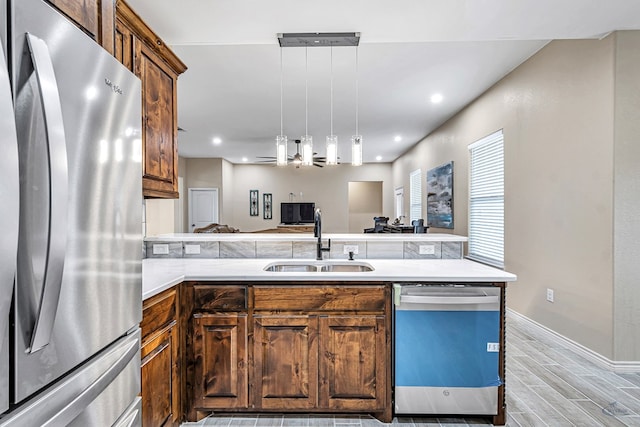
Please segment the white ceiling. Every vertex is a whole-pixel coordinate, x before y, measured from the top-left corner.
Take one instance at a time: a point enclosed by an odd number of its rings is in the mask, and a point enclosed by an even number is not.
[[[305,74],[305,48],[279,48],[276,34],[292,32],[361,32],[358,51],[359,133],[363,135],[364,162],[392,161],[553,39],[600,38],[615,30],[640,29],[640,0],[325,0],[318,2],[307,0],[126,0],[190,68],[178,80],[178,123],[185,131],[179,133],[179,153],[185,157],[222,157],[234,163],[255,162],[257,156],[272,156],[275,152],[275,136],[280,134],[280,83],[282,74],[284,133],[290,138],[289,152],[296,152],[293,141],[305,133],[305,76],[308,81],[308,133],[314,137],[315,151],[324,156],[325,137],[330,133],[330,47],[308,48],[308,70]],[[333,129],[340,142],[339,154],[343,162],[350,162],[350,137],[355,133],[356,109],[356,47],[334,47],[333,52]],[[432,104],[429,97],[440,92],[445,99],[439,104]],[[218,146],[211,143],[214,136],[222,139]],[[403,138],[399,143],[393,140],[398,134]]]

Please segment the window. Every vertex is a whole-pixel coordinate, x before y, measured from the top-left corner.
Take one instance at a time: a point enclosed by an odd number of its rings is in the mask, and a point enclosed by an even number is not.
[[[469,230],[469,258],[499,267],[504,267],[504,143],[502,129],[469,145],[470,155]]]
[[[421,199],[422,195],[421,180],[421,171],[422,170],[418,169],[410,173],[410,221],[416,220],[422,218],[422,210]]]

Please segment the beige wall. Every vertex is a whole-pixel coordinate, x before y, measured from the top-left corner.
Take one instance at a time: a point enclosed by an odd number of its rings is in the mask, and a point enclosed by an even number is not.
[[[344,233],[349,232],[348,195],[348,182],[353,181],[383,181],[383,194],[382,211],[385,216],[393,216],[393,187],[391,183],[391,164],[366,164],[358,167],[342,165],[320,168],[315,167],[298,169],[291,167],[281,168],[264,165],[233,165],[233,217],[229,224],[244,231],[252,231],[276,227],[280,221],[280,203],[289,201],[289,194],[293,193],[294,197],[293,201],[301,201],[315,202],[317,207],[322,208],[323,232]],[[260,213],[259,217],[250,217],[248,198],[250,189],[259,189]],[[272,193],[273,203],[273,220],[263,220],[262,193]]]
[[[613,270],[612,247],[613,209],[613,178],[614,36],[603,40],[571,41],[553,41],[393,164],[394,186],[404,185],[407,190],[409,173],[420,166],[423,171],[454,159],[454,233],[467,234],[468,144],[503,128],[505,141],[505,269],[518,275],[518,281],[508,288],[508,307],[609,358],[613,358]],[[555,303],[545,301],[547,287],[555,290]],[[640,361],[640,352],[632,356]]]
[[[639,360],[640,350],[640,289],[638,282],[640,275],[640,222],[638,218],[640,209],[640,31],[629,31],[616,33],[614,144],[614,225],[613,229],[614,251],[614,356],[615,360]]]
[[[349,232],[348,187],[350,181],[370,181],[383,182],[381,215],[393,217],[393,187],[391,183],[391,165],[387,163],[383,164],[367,164],[357,167],[347,165],[319,168],[281,168],[264,165],[234,165],[224,159],[216,158],[186,158],[180,162],[180,174],[184,176],[184,187],[178,200],[147,200],[146,208],[147,226],[147,236],[167,233],[180,232],[176,223],[175,203],[183,207],[183,230],[188,232],[188,188],[219,188],[219,222],[238,228],[243,231],[253,231],[276,227],[280,221],[280,202],[289,201],[289,194],[293,193],[295,201],[312,201],[323,210],[323,231],[339,233]],[[259,189],[259,216],[250,218],[248,198],[250,189]],[[271,221],[263,219],[263,208],[262,197],[263,193],[271,193],[273,200],[273,213]],[[371,216],[368,227],[374,224]]]
[[[370,228],[374,226],[373,217],[382,216],[383,208],[383,182],[379,181],[367,181],[363,182],[348,182],[348,213],[349,223],[348,232],[353,233],[362,233],[365,228]]]
[[[175,233],[175,200],[171,199],[145,199],[145,215],[146,219],[145,236],[156,236],[160,234]]]

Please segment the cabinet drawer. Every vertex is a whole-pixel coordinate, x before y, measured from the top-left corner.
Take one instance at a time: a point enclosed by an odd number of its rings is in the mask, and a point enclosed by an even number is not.
[[[157,295],[147,299],[143,303],[143,318],[141,323],[142,335],[143,342],[148,335],[164,327],[176,319],[176,303],[177,293],[176,288],[172,288]]]
[[[194,293],[194,306],[197,311],[243,311],[247,309],[246,286],[228,286],[206,285],[194,285],[193,291]]]
[[[254,310],[281,310],[334,311],[383,311],[385,307],[385,285],[378,286],[288,286],[284,287],[270,286],[254,286]]]

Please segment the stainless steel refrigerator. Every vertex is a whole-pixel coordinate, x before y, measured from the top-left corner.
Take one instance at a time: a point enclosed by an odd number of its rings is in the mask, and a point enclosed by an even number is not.
[[[141,145],[141,81],[43,0],[0,0],[2,49],[0,59],[0,322],[0,426],[140,426],[140,354],[142,223]]]

